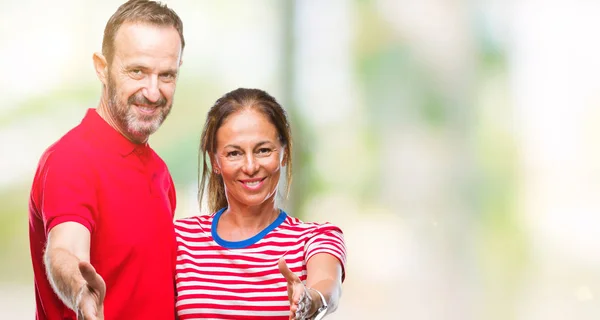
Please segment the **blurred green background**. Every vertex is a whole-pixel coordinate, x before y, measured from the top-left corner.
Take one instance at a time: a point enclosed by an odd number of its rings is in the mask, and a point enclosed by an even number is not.
[[[590,1],[342,0],[263,0],[245,1],[165,0],[182,17],[187,44],[172,113],[150,142],[169,165],[178,191],[178,217],[200,214],[196,200],[198,165],[198,140],[207,109],[224,93],[239,87],[259,87],[277,97],[291,115],[296,149],[292,195],[281,204],[289,213],[309,221],[331,221],[344,229],[348,250],[347,276],[340,308],[330,319],[541,319],[600,319],[600,81],[599,2]],[[28,193],[40,154],[81,119],[87,109],[97,105],[101,88],[92,68],[92,52],[100,50],[104,24],[122,1],[31,0],[19,1],[0,0],[0,95],[0,277],[0,319],[32,319],[34,311],[33,286],[27,235]]]

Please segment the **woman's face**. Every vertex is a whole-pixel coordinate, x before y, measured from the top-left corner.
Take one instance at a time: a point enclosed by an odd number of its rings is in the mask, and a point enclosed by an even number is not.
[[[284,149],[278,138],[279,137],[276,127],[261,113],[253,109],[244,109],[229,116],[216,132],[217,146],[213,159],[216,168],[222,176],[224,183],[228,202],[231,208],[232,202],[242,206],[256,206],[268,202],[274,204],[275,196],[280,176],[281,167],[285,164]]]

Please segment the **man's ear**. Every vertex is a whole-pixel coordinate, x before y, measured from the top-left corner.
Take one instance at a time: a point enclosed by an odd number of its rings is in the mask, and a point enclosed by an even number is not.
[[[106,86],[107,86],[108,73],[108,66],[106,58],[100,53],[97,52],[93,54],[93,61],[95,70],[98,77],[101,82]]]

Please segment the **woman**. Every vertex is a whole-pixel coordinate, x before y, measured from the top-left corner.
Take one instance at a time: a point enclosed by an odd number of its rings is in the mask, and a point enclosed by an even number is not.
[[[208,179],[208,206],[212,214],[176,220],[178,251],[176,271],[177,311],[180,319],[320,319],[337,308],[341,292],[346,254],[342,231],[336,226],[329,224],[305,223],[288,215],[276,206],[276,197],[282,168],[286,167],[287,193],[291,179],[292,157],[291,132],[285,111],[273,97],[261,90],[240,88],[221,97],[209,111],[201,139],[201,153],[203,169],[200,185],[200,203],[204,192],[205,183]],[[211,169],[206,163],[210,159]]]

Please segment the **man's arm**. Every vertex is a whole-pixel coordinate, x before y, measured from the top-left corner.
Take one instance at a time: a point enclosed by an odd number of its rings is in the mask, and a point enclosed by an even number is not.
[[[90,232],[85,226],[75,222],[65,222],[55,226],[49,232],[47,245],[44,257],[46,271],[50,283],[56,293],[66,306],[73,310],[82,314],[82,319],[101,319],[103,302],[105,291],[105,283],[89,264],[90,258]],[[86,277],[82,276],[80,262],[83,262]]]
[[[90,262],[90,233],[88,229],[79,223],[73,222],[64,222],[51,229],[48,236],[48,240],[44,258],[46,270],[50,283],[57,294],[66,306],[75,311],[77,295],[86,282],[85,281],[79,270],[79,261]]]

